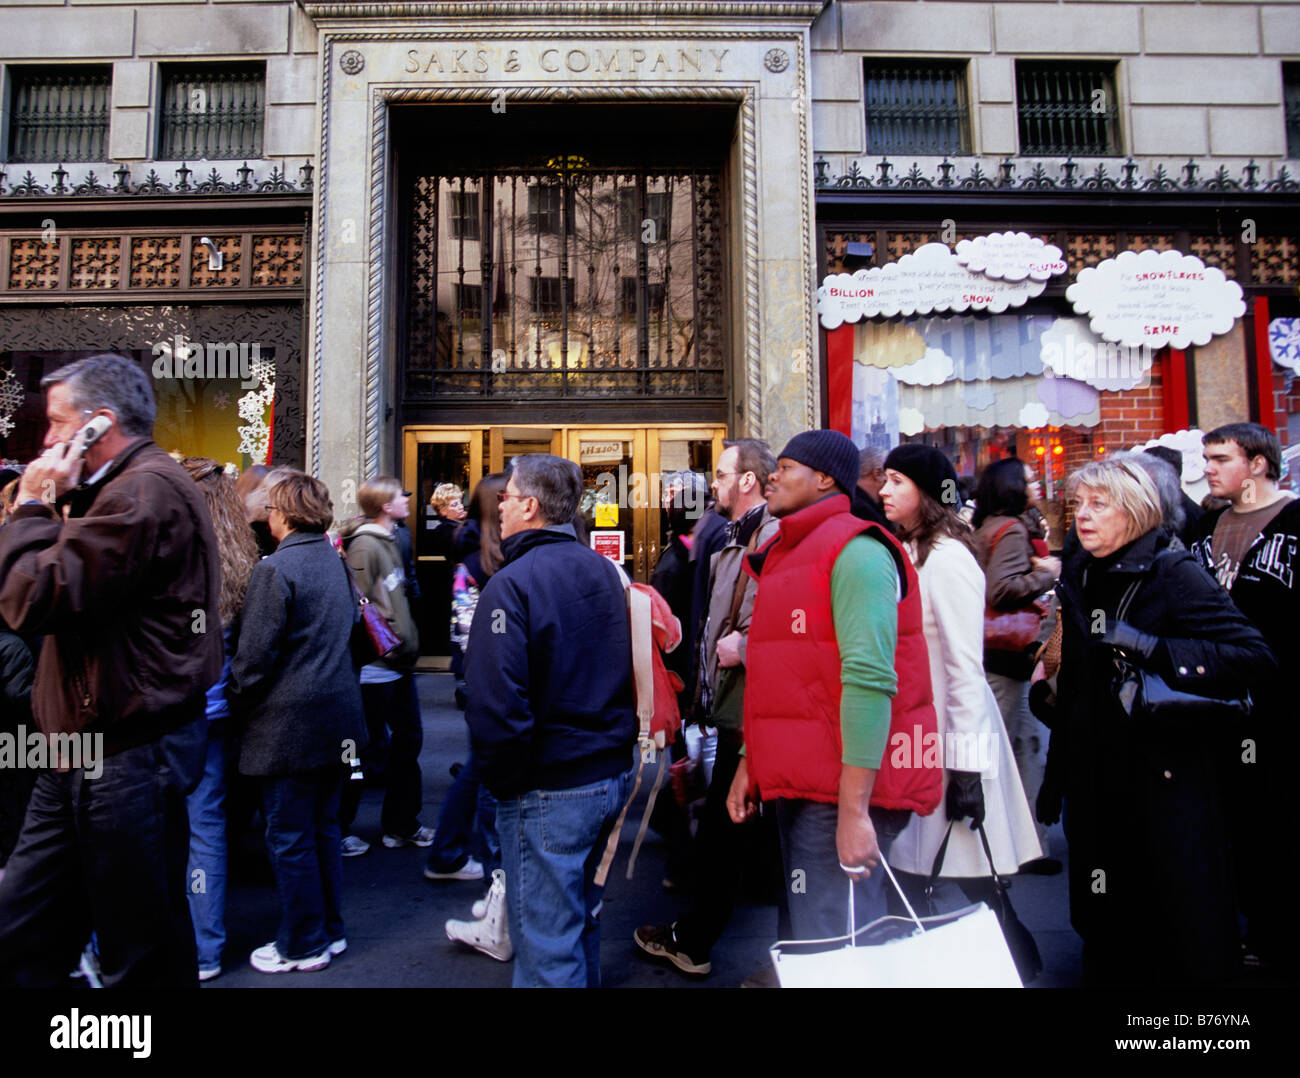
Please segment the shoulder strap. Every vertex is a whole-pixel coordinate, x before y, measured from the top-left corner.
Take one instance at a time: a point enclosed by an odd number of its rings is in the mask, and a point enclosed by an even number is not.
[[[1008,530],[1012,528],[1016,522],[1015,520],[1009,520],[1006,524],[1001,527],[995,534],[993,539],[989,547],[989,557],[991,558],[994,550],[999,542]]]
[[[743,602],[744,595],[748,581],[747,575],[744,571],[744,559],[757,548],[758,538],[762,527],[761,522],[751,535],[740,556],[741,560],[734,589],[728,622],[731,631],[735,631],[735,625],[738,614]]]

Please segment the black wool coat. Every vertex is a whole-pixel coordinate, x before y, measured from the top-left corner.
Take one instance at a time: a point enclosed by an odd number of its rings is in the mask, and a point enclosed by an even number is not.
[[[1064,826],[1070,847],[1071,921],[1085,942],[1085,967],[1109,971],[1137,984],[1153,981],[1212,982],[1231,974],[1239,953],[1221,784],[1228,755],[1239,733],[1230,720],[1149,722],[1128,719],[1114,697],[1115,651],[1098,639],[1114,621],[1124,592],[1136,580],[1139,586],[1123,620],[1160,641],[1147,665],[1175,688],[1201,695],[1238,696],[1272,673],[1276,662],[1263,637],[1191,555],[1161,530],[1150,532],[1102,560],[1074,545],[1068,552],[1058,590],[1063,616],[1063,648],[1057,695],[1059,711],[1049,747],[1048,780],[1064,789]]]
[[[367,739],[358,675],[353,665],[349,644],[352,630],[360,616],[343,561],[328,538],[321,534],[292,532],[281,541],[275,553],[259,562],[253,571],[241,615],[226,695],[242,735],[239,768],[245,775],[278,776],[305,772],[337,761],[341,766],[348,751],[363,748]]]

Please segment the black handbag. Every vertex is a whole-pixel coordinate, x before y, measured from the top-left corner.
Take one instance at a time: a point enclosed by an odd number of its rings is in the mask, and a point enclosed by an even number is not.
[[[1111,690],[1128,718],[1151,721],[1174,719],[1183,721],[1215,717],[1247,717],[1251,712],[1252,702],[1248,692],[1241,698],[1223,698],[1189,693],[1171,687],[1160,674],[1144,669],[1117,651],[1114,658],[1116,670]],[[1134,581],[1125,592],[1117,610],[1116,619],[1123,622],[1141,581]]]
[[[998,920],[1022,983],[1028,984],[1038,977],[1043,967],[1041,956],[1033,936],[1018,918],[1007,894],[1007,885],[997,873],[984,827],[982,823],[976,825],[990,868],[994,894],[990,905]],[[951,821],[936,855],[923,896],[932,916],[937,913],[933,900],[933,893],[939,877],[954,821]]]

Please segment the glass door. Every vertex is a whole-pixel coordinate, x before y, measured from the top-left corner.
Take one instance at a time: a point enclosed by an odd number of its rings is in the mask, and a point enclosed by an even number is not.
[[[712,482],[714,470],[722,452],[725,427],[686,428],[665,427],[647,429],[647,452],[650,468],[660,478],[659,487],[664,487],[663,477],[673,472],[690,471],[702,475],[706,486]],[[660,501],[651,520],[649,561],[652,572],[660,553],[670,541],[668,516]],[[699,514],[703,513],[704,505],[700,503]]]
[[[447,656],[450,651],[450,620],[452,580],[456,559],[447,542],[449,537],[432,503],[435,492],[445,484],[453,484],[462,495],[464,507],[468,507],[471,493],[483,474],[484,448],[487,432],[478,428],[435,430],[408,428],[404,433],[404,458],[403,481],[412,492],[409,523],[413,539],[420,598],[412,604],[420,636],[422,656]],[[460,510],[447,511],[447,518],[458,516]]]
[[[578,463],[582,473],[583,493],[579,510],[588,531],[588,543],[620,564],[632,579],[647,582],[651,567],[648,548],[650,510],[657,507],[657,482],[652,492],[646,461],[646,430],[642,428],[572,428],[567,431],[566,457]]]

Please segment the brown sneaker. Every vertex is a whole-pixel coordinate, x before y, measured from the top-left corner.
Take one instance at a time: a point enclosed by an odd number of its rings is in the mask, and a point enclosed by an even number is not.
[[[666,960],[684,973],[701,976],[711,973],[711,963],[707,957],[700,961],[692,957],[679,946],[675,938],[674,925],[644,925],[634,932],[634,941],[641,950],[655,958]]]

